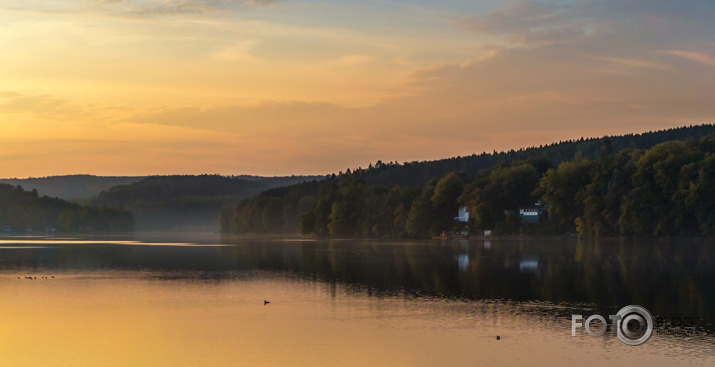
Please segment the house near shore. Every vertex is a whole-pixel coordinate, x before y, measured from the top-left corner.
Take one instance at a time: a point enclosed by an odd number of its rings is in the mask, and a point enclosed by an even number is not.
[[[458,222],[459,229],[455,234],[462,236],[468,236],[468,228],[467,224],[469,220],[469,213],[467,208],[465,205],[461,205],[458,207],[457,216],[453,219]]]
[[[456,217],[454,219],[459,222],[466,223],[468,222],[469,218],[469,213],[466,206],[465,205],[461,205],[458,209],[458,213]]]
[[[539,200],[534,205],[534,206],[522,208],[519,209],[519,215],[522,223],[531,223],[535,224],[540,222],[541,219],[545,217],[550,206],[548,203],[542,204]]]

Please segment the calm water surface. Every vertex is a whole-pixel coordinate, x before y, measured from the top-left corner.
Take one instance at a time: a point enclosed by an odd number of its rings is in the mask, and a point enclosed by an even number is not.
[[[715,243],[690,242],[607,242],[551,240],[497,241],[389,241],[311,240],[273,237],[257,238],[223,237],[211,234],[139,234],[96,238],[0,237],[0,366],[420,366],[487,365],[495,366],[560,365],[697,366],[715,365]],[[659,325],[649,341],[638,347],[626,346],[610,334],[595,339],[583,332],[571,337],[571,314],[612,314],[629,304],[643,305],[657,318],[676,317],[693,320],[693,326]]]

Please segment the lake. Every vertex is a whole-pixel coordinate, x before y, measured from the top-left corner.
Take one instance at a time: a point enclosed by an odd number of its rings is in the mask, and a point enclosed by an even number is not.
[[[476,240],[420,241],[318,240],[282,237],[240,237],[199,234],[139,234],[87,237],[0,237],[0,366],[434,366],[485,365],[492,366],[555,365],[703,366],[715,364],[715,243],[691,241]],[[610,316],[629,304],[646,307],[655,321],[653,336],[640,346],[627,346],[609,331],[600,337],[591,337],[581,328],[572,336],[572,314]]]

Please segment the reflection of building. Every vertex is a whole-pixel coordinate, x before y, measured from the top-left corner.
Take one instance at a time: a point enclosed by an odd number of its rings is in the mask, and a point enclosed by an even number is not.
[[[457,261],[459,270],[463,272],[466,271],[469,265],[469,258],[468,254],[461,254],[457,256]]]
[[[529,272],[536,273],[538,269],[538,260],[536,259],[525,259],[520,261],[519,267],[521,272]]]
[[[527,255],[523,256],[519,264],[519,269],[521,273],[532,273],[539,277],[539,259],[538,255]]]
[[[550,206],[547,202],[547,204],[542,205],[540,201],[537,201],[532,207],[522,208],[519,209],[519,215],[522,223],[539,223],[541,217],[545,216]]]

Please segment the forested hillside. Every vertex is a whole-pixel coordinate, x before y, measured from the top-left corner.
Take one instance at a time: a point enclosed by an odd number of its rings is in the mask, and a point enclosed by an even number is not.
[[[117,186],[101,193],[94,199],[93,205],[122,208],[130,211],[134,214],[137,230],[160,230],[177,229],[218,230],[219,217],[223,207],[236,203],[241,199],[252,196],[272,187],[294,184],[302,181],[316,179],[312,176],[266,177],[248,176],[194,175],[176,175],[174,176],[151,176],[131,184]]]
[[[626,149],[648,149],[662,142],[673,140],[686,140],[692,138],[698,138],[715,132],[715,125],[708,124],[668,129],[638,134],[629,134],[618,136],[607,136],[600,138],[583,138],[576,140],[560,141],[548,145],[498,152],[475,154],[468,156],[458,157],[429,161],[399,163],[395,162],[384,163],[380,161],[366,169],[362,168],[355,169],[351,172],[356,179],[363,181],[370,185],[398,185],[403,187],[426,184],[430,179],[444,176],[448,173],[462,171],[471,175],[483,173],[500,163],[524,160],[536,157],[543,157],[555,166],[564,161],[572,159],[577,152],[581,152],[582,157],[588,159],[595,159],[603,155],[603,148],[613,153]]]
[[[20,186],[14,186],[6,184],[0,184],[0,230],[4,232],[23,232],[29,229],[35,232],[56,231],[68,233],[104,231],[112,231],[119,232],[133,230],[133,219],[131,213],[114,208],[85,207],[59,199],[46,196],[39,197],[37,190],[26,191]]]
[[[374,237],[425,237],[438,235],[442,231],[471,230],[493,230],[498,233],[525,233],[538,234],[576,232],[592,236],[713,236],[715,225],[715,162],[714,153],[715,125],[703,125],[642,134],[563,142],[544,147],[427,162],[379,164],[372,167],[330,176],[325,181],[307,183],[268,191],[224,210],[221,220],[222,231],[234,233],[300,232],[315,235]],[[524,223],[518,209],[532,207],[538,199],[551,206],[538,223]],[[454,222],[458,205],[465,205],[471,214],[467,224]]]

